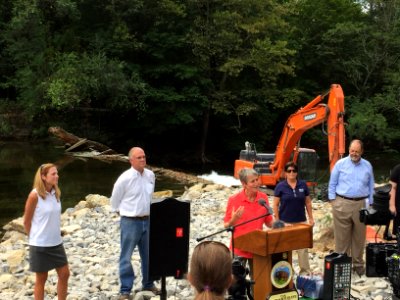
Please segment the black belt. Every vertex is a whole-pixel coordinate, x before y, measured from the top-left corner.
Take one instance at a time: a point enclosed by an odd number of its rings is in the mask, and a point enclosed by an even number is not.
[[[148,220],[149,218],[149,216],[131,216],[133,217],[129,216],[123,216],[123,217],[132,219],[137,220]]]
[[[368,196],[360,197],[348,197],[337,194],[335,194],[339,197],[347,200],[356,201],[364,200],[364,199],[368,198]]]

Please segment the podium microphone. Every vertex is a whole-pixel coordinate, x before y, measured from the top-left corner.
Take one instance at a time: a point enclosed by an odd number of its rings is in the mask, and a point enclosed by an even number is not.
[[[274,229],[281,228],[285,227],[285,223],[283,221],[279,220],[275,221],[274,221],[272,225],[273,230]]]
[[[272,215],[273,213],[273,209],[271,207],[266,205],[266,200],[262,199],[259,199],[258,202],[259,204],[267,209],[268,213],[268,215]],[[276,229],[277,228],[281,228],[285,227],[285,223],[283,221],[279,220],[278,220],[274,222],[273,221],[272,228]]]
[[[258,200],[258,204],[264,207],[268,211],[268,215],[272,215],[273,213],[273,211],[271,207],[266,204],[266,200],[265,200],[261,198],[261,199]]]

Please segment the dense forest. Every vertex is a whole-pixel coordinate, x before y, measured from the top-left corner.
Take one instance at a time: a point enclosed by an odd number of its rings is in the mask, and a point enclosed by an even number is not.
[[[368,147],[383,151],[395,151],[400,141],[400,0],[160,0],[0,0],[0,136],[4,139],[35,139],[48,136],[49,126],[59,126],[77,135],[101,142],[124,152],[132,145],[141,145],[155,157],[184,161],[212,162],[237,155],[247,139],[256,144],[258,149],[274,151],[283,126],[288,116],[336,83],[342,86],[345,96],[347,138],[361,138]],[[318,127],[305,133],[301,143],[318,149],[324,147],[326,140]]]

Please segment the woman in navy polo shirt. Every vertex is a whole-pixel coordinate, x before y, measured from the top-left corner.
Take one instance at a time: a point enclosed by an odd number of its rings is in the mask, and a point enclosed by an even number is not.
[[[301,223],[307,223],[305,211],[307,211],[308,219],[308,223],[312,226],[314,225],[314,221],[312,211],[311,199],[309,195],[309,190],[305,182],[301,180],[297,180],[297,173],[298,169],[296,164],[293,162],[288,162],[285,166],[285,174],[286,180],[279,182],[275,189],[274,194],[273,207],[275,220],[280,220],[286,223],[292,224]],[[297,251],[300,270],[300,274],[311,274],[308,256],[308,249],[301,249]]]

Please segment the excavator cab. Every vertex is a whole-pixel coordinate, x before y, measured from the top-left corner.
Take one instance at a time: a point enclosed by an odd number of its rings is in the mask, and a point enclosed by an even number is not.
[[[238,178],[238,171],[243,168],[254,168],[260,175],[263,185],[269,188],[274,188],[277,182],[283,179],[284,174],[282,172],[281,176],[274,181],[270,182],[270,179],[272,179],[270,166],[274,161],[275,157],[275,153],[259,153],[257,152],[254,144],[246,142],[246,149],[240,151],[239,160],[236,160],[235,165],[235,177]],[[295,152],[294,150],[290,158],[290,161],[295,161],[298,166],[298,178],[307,182],[307,185],[311,187],[316,185],[317,159],[318,159],[316,151],[314,149],[304,148],[299,148]]]
[[[314,149],[304,148],[300,148],[299,151],[296,163],[298,167],[298,179],[300,179],[306,181],[308,186],[316,186],[316,182],[317,164],[318,157],[316,152]]]

